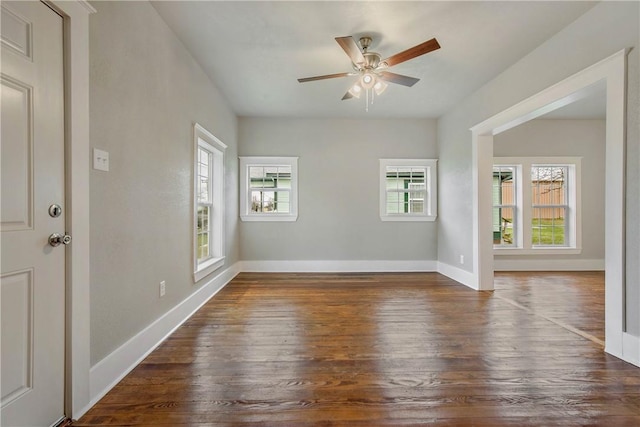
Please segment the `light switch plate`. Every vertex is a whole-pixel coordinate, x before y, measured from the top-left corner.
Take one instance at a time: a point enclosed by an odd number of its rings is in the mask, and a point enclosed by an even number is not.
[[[103,171],[109,171],[109,153],[103,150],[95,148],[93,150],[93,169]]]

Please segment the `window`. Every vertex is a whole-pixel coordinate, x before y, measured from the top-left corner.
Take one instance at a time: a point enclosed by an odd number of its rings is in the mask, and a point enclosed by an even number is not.
[[[495,158],[494,162],[493,175],[493,226],[494,248],[501,250],[514,248],[514,253],[530,254],[551,252],[580,253],[581,237],[580,188],[580,158]]]
[[[494,245],[509,247],[517,247],[517,234],[513,232],[518,228],[516,215],[517,209],[516,182],[517,182],[516,171],[519,169],[515,166],[494,166],[493,173],[493,233]]]
[[[533,246],[567,246],[568,239],[566,221],[569,217],[569,208],[567,196],[567,179],[569,172],[569,166],[549,165],[531,165],[531,172],[532,210],[531,241]]]
[[[240,198],[241,220],[246,221],[296,221],[297,217],[297,157],[240,157],[241,182],[240,187],[243,193]]]
[[[435,221],[437,214],[437,160],[429,159],[380,159],[380,216],[382,221]]]
[[[194,171],[194,280],[197,281],[224,265],[224,230],[223,226],[224,212],[223,194],[224,186],[224,151],[227,146],[198,124],[194,124],[194,150],[195,154]]]

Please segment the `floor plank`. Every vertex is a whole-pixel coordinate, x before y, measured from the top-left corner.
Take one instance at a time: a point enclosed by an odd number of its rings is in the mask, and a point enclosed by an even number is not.
[[[568,274],[496,273],[496,292],[475,292],[437,273],[375,274],[272,274],[241,273],[129,374],[74,426],[120,425],[261,426],[346,426],[467,425],[482,426],[599,425],[640,426],[640,369],[605,354],[600,345],[584,336],[604,337],[603,282],[602,274]]]

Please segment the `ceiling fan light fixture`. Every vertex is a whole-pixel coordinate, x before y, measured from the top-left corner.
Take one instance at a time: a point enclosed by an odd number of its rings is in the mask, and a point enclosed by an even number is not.
[[[380,80],[378,80],[375,84],[373,88],[377,96],[378,95],[379,96],[380,95],[385,91],[388,86],[388,84]]]
[[[348,91],[352,96],[359,99],[362,91],[362,87],[357,83],[355,83]]]
[[[363,89],[368,89],[366,90],[373,88],[376,83],[376,79],[375,75],[369,72],[365,72],[361,78],[361,84]]]

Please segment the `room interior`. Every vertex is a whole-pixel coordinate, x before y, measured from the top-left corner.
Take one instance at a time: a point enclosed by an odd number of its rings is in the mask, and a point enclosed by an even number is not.
[[[93,1],[81,2],[85,17],[54,0],[53,5],[80,29],[69,32],[67,43],[81,53],[72,60],[83,61],[70,88],[89,89],[74,105],[84,105],[87,121],[75,120],[70,129],[88,138],[66,146],[75,158],[67,190],[77,203],[66,228],[76,232],[67,253],[72,263],[68,273],[66,414],[79,419],[181,324],[240,273],[319,273],[436,272],[460,283],[471,292],[477,290],[478,265],[474,252],[474,151],[471,128],[618,53],[625,63],[624,96],[601,90],[584,99],[495,136],[493,156],[574,156],[583,158],[583,229],[581,250],[570,254],[492,254],[495,271],[603,271],[612,252],[606,252],[605,145],[611,125],[606,114],[608,102],[624,104],[624,192],[619,214],[624,217],[619,286],[625,302],[615,310],[620,323],[615,331],[625,342],[608,353],[640,367],[640,172],[639,7],[637,2],[156,2]],[[195,123],[224,143],[224,262],[213,274],[193,280],[193,167]],[[244,156],[296,156],[299,170],[299,215],[293,222],[253,222],[240,220],[240,157]],[[428,222],[383,222],[379,215],[379,159],[437,159],[437,220]],[[371,49],[388,56],[436,36],[441,48],[394,67],[392,71],[421,79],[411,87],[391,84],[369,104],[362,98],[341,99],[354,82],[354,76],[301,83],[297,78],[352,71],[352,63],[333,38],[371,36]],[[109,153],[109,171],[96,170],[92,163],[94,148]]]

